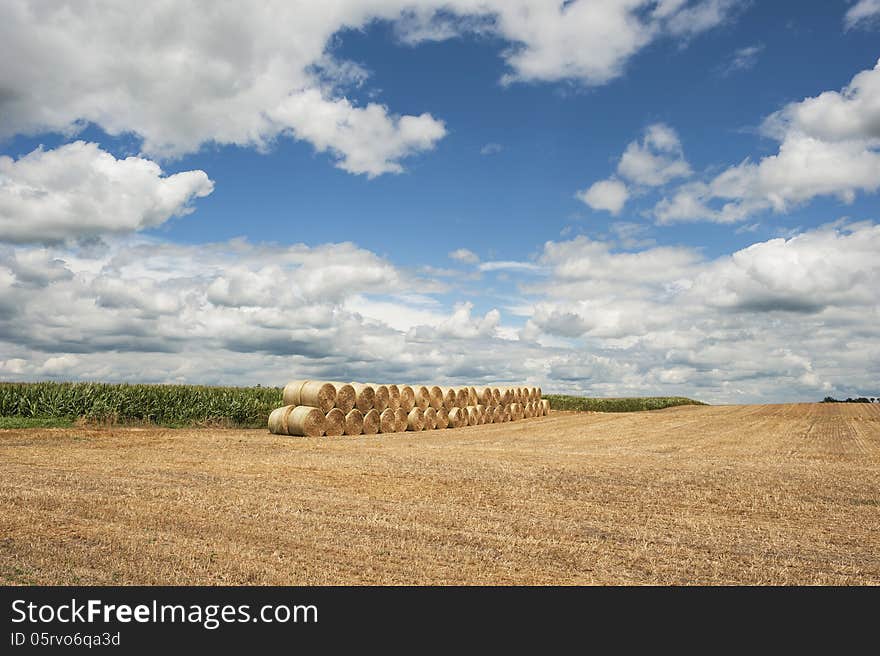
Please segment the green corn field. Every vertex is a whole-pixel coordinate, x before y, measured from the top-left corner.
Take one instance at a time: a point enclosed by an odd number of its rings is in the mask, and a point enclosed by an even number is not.
[[[0,383],[0,418],[19,418],[18,422],[0,421],[0,428],[53,425],[59,425],[81,419],[91,422],[133,424],[145,423],[167,426],[224,425],[243,427],[264,427],[271,411],[282,404],[282,387],[213,387],[209,386],[39,382],[35,383]],[[602,399],[546,394],[552,409],[609,412],[625,412],[660,409],[673,406],[700,403],[683,397],[661,397]],[[59,420],[60,424],[45,423],[50,419]]]
[[[0,416],[8,417],[85,419],[96,422],[121,423],[149,423],[168,426],[210,424],[226,424],[238,426],[265,426],[270,412],[282,403],[282,389],[270,387],[213,387],[205,386],[43,382],[39,383],[0,383]]]
[[[543,397],[549,400],[552,409],[563,410],[607,412],[632,412],[654,410],[683,405],[704,405],[703,403],[684,397],[642,397],[620,398],[592,398],[550,394]]]

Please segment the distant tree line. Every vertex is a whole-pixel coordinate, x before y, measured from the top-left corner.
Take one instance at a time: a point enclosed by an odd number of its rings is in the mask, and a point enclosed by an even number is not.
[[[849,397],[844,400],[833,398],[835,397],[827,396],[823,399],[823,402],[828,403],[876,403],[880,402],[880,397],[863,397],[853,398]]]

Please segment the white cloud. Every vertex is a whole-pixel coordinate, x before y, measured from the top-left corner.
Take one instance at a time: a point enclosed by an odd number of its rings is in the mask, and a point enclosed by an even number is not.
[[[650,226],[644,224],[622,221],[615,221],[609,227],[610,231],[616,238],[622,247],[627,249],[644,248],[655,245],[655,240],[649,237],[650,230]]]
[[[690,166],[685,159],[679,137],[674,129],[662,123],[656,123],[647,127],[641,140],[632,141],[627,147],[619,160],[617,167],[617,174],[636,187],[636,194],[639,187],[655,187],[664,185],[677,178],[690,176],[691,172]],[[627,184],[616,176],[596,182],[587,189],[577,192],[576,197],[594,209],[607,211],[614,215],[618,215],[632,194]]]
[[[465,248],[460,248],[447,254],[451,259],[468,264],[477,264],[481,259],[473,252]]]
[[[764,211],[785,212],[818,196],[834,196],[846,203],[852,202],[858,192],[873,193],[880,187],[880,64],[873,69],[861,72],[840,92],[831,91],[789,105],[765,119],[762,131],[780,142],[778,153],[763,158],[757,162],[746,160],[725,170],[710,181],[686,183],[656,205],[654,213],[660,223],[704,220],[725,223],[745,220]]]
[[[673,128],[658,122],[648,127],[641,142],[633,141],[628,145],[619,162],[617,170],[620,175],[636,184],[653,187],[663,185],[677,178],[690,176],[691,170],[689,164],[685,161],[679,137]]]
[[[118,159],[95,144],[78,141],[49,151],[39,148],[17,160],[0,155],[0,240],[11,242],[58,241],[107,233],[130,232],[160,225],[171,217],[184,215],[192,211],[191,202],[212,192],[214,185],[203,170],[186,171],[166,176],[155,162],[138,157]]]
[[[481,263],[478,268],[481,272],[506,271],[537,272],[541,271],[541,267],[531,262],[511,261],[490,261]]]
[[[842,91],[826,91],[815,97],[807,98],[802,101],[791,103],[765,120],[764,131],[769,135],[783,138],[792,131],[827,142],[854,140],[859,141],[880,139],[880,60],[874,68],[859,72]]]
[[[737,49],[723,66],[720,71],[722,75],[730,75],[734,73],[748,70],[754,67],[757,62],[758,56],[764,49],[764,45],[753,45]]]
[[[480,155],[491,155],[499,153],[503,150],[503,145],[496,143],[492,142],[484,145],[480,150]]]
[[[114,135],[133,133],[142,139],[142,151],[149,156],[172,157],[194,152],[210,142],[267,149],[279,135],[290,134],[332,154],[340,169],[372,176],[401,171],[404,158],[433,148],[446,132],[443,122],[426,113],[399,116],[379,103],[360,107],[345,97],[345,88],[364,84],[367,73],[361,66],[332,58],[332,37],[343,29],[360,29],[375,20],[397,21],[399,32],[412,43],[424,38],[447,38],[466,31],[489,31],[510,43],[503,55],[510,68],[505,81],[573,80],[599,85],[621,74],[628,59],[657,38],[707,30],[726,19],[728,7],[717,0],[669,3],[653,1],[550,3],[542,1],[433,0],[414,6],[411,0],[336,0],[318,5],[303,0],[280,3],[217,4],[208,12],[200,2],[125,4],[104,1],[66,5],[10,0],[0,5],[0,37],[6,59],[16,64],[0,68],[1,137],[56,131],[74,133],[90,122]]]
[[[338,167],[351,172],[372,175],[402,170],[401,159],[430,148],[445,134],[444,124],[428,114],[396,116],[377,103],[358,108],[337,92],[336,87],[362,83],[365,72],[349,62],[336,62],[325,53],[330,37],[345,26],[360,27],[373,18],[396,18],[401,2],[337,2],[318,6],[303,2],[216,5],[209,12],[196,2],[125,5],[106,1],[68,6],[11,1],[0,7],[0,37],[6,57],[17,64],[0,68],[3,119],[0,136],[49,131],[75,132],[89,121],[114,134],[132,132],[143,138],[142,151],[152,156],[172,157],[195,151],[208,142],[265,148],[280,134],[288,132],[335,156]]]
[[[372,177],[386,173],[399,173],[404,170],[399,160],[416,153],[433,149],[436,142],[446,134],[445,125],[426,113],[416,116],[390,116],[386,107],[372,103],[363,108],[354,107],[347,99],[328,99],[316,88],[289,95],[269,114],[281,124],[289,126],[296,137],[309,142],[320,152],[329,151],[335,155],[337,167],[355,174],[365,174]]]
[[[241,240],[203,245],[177,245],[142,237],[108,238],[104,246],[0,246],[0,379],[87,379],[280,385],[295,375],[389,380],[471,382],[532,381],[548,390],[597,395],[687,394],[711,401],[794,400],[869,393],[880,376],[880,262],[880,224],[836,224],[783,239],[773,239],[712,260],[686,247],[650,247],[623,253],[612,243],[581,238],[546,244],[537,261],[522,269],[506,267],[511,276],[520,276],[522,294],[478,313],[458,288],[449,289],[346,242],[319,246],[254,244]],[[526,323],[506,325],[503,313]],[[544,277],[526,276],[539,268]]]
[[[610,373],[596,374],[595,365],[570,364],[552,371],[554,376],[590,377],[590,389],[619,393],[621,388],[667,390],[701,389],[701,398],[732,401],[771,399],[814,398],[823,390],[836,389],[847,395],[873,388],[880,369],[880,291],[874,283],[880,274],[876,253],[880,245],[880,225],[869,223],[845,225],[839,223],[783,239],[773,239],[710,261],[688,248],[650,248],[633,253],[615,252],[610,244],[581,237],[567,242],[548,242],[540,260],[551,272],[547,279],[524,286],[524,291],[538,299],[521,334],[527,340],[546,334],[573,341],[569,350],[573,358],[585,352],[616,363],[617,386],[609,385]]]
[[[596,182],[586,189],[577,192],[576,197],[595,210],[605,210],[616,216],[620,213],[629,197],[629,192],[626,184],[617,179],[613,178]]]
[[[854,5],[847,10],[844,19],[845,26],[849,29],[861,25],[872,22],[880,16],[880,0],[858,0]]]
[[[734,4],[728,0],[705,0],[693,2],[673,0],[639,0],[551,3],[538,0],[451,0],[441,4],[448,12],[439,14],[431,4],[423,4],[407,13],[406,20],[397,25],[399,34],[409,43],[446,39],[468,32],[497,35],[513,44],[503,55],[510,70],[503,78],[503,82],[576,80],[589,85],[603,84],[621,75],[628,60],[640,50],[658,39],[671,36],[688,38],[717,26],[730,16]]]

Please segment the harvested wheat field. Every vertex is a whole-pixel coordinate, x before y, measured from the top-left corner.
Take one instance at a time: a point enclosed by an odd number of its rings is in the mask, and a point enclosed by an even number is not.
[[[556,414],[515,423],[478,425],[458,430],[315,438],[279,437],[262,430],[46,429],[0,431],[0,583],[13,584],[726,584],[880,584],[880,406],[859,403],[750,406],[688,406],[633,414]]]

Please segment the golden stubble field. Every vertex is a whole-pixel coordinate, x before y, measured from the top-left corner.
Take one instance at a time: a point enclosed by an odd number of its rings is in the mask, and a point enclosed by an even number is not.
[[[786,405],[687,407],[633,414],[572,414],[454,430],[326,439],[277,437],[262,430],[50,429],[0,431],[0,584],[880,584],[880,405],[846,404]]]

